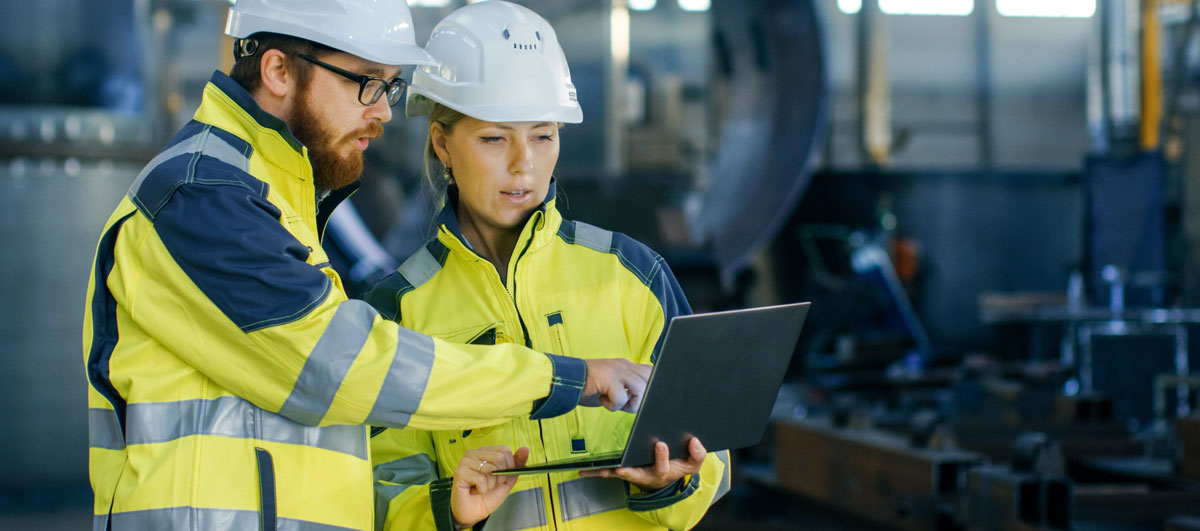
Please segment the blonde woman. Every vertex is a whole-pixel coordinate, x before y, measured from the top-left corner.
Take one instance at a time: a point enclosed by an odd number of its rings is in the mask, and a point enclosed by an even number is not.
[[[407,114],[430,116],[427,157],[442,170],[435,184],[446,193],[436,236],[366,296],[381,314],[413,329],[456,343],[516,343],[537,350],[579,358],[621,356],[638,363],[654,362],[667,321],[691,310],[673,274],[659,255],[627,236],[562,218],[556,208],[556,184],[552,176],[559,153],[560,123],[580,123],[582,115],[566,62],[550,24],[532,11],[504,1],[490,1],[464,6],[438,24],[425,48],[441,65],[417,71],[407,99]],[[659,443],[654,466],[519,476],[491,476],[492,471],[524,464],[621,450],[632,425],[632,414],[580,407],[561,417],[534,421],[499,419],[487,429],[432,431],[386,428],[371,440],[376,479],[377,521],[387,529],[460,529],[483,524],[486,529],[687,529],[699,522],[709,506],[729,488],[728,452],[707,453],[700,440],[692,439],[687,457],[670,459],[665,444]],[[473,382],[462,381],[461,393],[471,395]]]

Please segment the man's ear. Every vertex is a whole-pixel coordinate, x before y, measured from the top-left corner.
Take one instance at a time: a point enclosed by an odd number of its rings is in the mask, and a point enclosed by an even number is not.
[[[447,135],[444,127],[442,123],[435,121],[430,124],[430,136],[431,144],[437,156],[445,168],[452,168],[451,156],[447,148]]]
[[[262,87],[271,95],[278,98],[286,98],[295,86],[296,78],[295,72],[289,69],[289,62],[286,54],[277,49],[269,49],[263,53],[260,62],[260,72]]]

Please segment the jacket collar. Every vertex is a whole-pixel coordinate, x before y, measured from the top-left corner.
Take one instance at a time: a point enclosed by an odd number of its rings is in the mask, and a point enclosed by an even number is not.
[[[546,198],[540,206],[535,210],[527,221],[517,242],[517,249],[522,249],[531,238],[527,252],[541,248],[552,240],[562,222],[562,218],[556,207],[556,179],[552,177]],[[461,245],[463,249],[474,252],[474,248],[464,237],[457,216],[456,209],[458,202],[458,189],[454,186],[447,188],[447,196],[444,204],[436,219],[437,225]]]
[[[320,202],[320,212],[318,216],[312,170],[306,147],[297,140],[283,120],[263,110],[246,90],[224,73],[216,71],[205,88],[202,103],[195,116],[195,120],[216,126],[246,140],[253,148],[255,154],[267,163],[265,170],[253,172],[255,177],[266,182],[313,225],[320,235],[331,211],[358,188],[357,184],[335,191]]]

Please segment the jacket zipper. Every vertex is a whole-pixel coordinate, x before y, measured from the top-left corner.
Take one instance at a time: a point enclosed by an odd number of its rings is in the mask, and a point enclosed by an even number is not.
[[[512,261],[512,270],[508,276],[511,283],[511,288],[509,295],[518,318],[525,341],[525,346],[532,349],[532,341],[516,300],[517,282],[517,269],[521,260],[533,241],[532,233],[516,259]],[[556,503],[554,494],[553,483],[550,479],[549,474],[545,474],[548,504],[551,512],[549,521],[554,528],[558,529]],[[539,440],[543,449],[546,449],[543,421],[538,419]],[[537,220],[532,220],[535,224]]]
[[[527,348],[532,348],[532,343],[529,333],[518,306],[516,298],[517,283],[516,274],[518,265],[520,260],[528,249],[532,242],[533,236],[531,235],[515,260],[513,260],[512,271],[509,275],[512,289],[508,292],[518,319],[524,338],[524,343]]]

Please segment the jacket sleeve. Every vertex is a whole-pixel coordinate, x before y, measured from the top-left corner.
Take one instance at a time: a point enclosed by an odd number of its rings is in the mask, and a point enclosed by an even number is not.
[[[403,328],[382,318],[365,302],[345,299],[337,277],[328,264],[308,264],[312,251],[286,229],[280,211],[260,193],[235,184],[186,184],[179,187],[151,218],[154,229],[131,235],[117,259],[144,263],[138,278],[123,279],[121,294],[135,321],[154,338],[222,387],[264,409],[308,425],[354,424],[431,429],[482,427],[533,414],[537,418],[565,413],[577,404],[587,373],[582,361],[545,355],[515,345],[487,346],[453,345]],[[230,183],[210,173],[206,175],[211,182]]]
[[[450,498],[439,494],[448,492],[448,482],[439,478],[436,462],[437,458],[431,433],[426,431],[403,429],[386,429],[371,438],[370,442],[375,484],[376,529],[395,531],[405,531],[413,529],[454,529],[448,503],[439,504],[440,514],[435,514],[433,501]]]
[[[627,483],[627,507],[637,515],[659,526],[671,529],[689,529],[698,524],[710,506],[730,490],[730,462],[727,450],[708,453],[699,473],[688,476],[658,491],[646,493]]]
[[[655,492],[644,492],[632,485],[626,484],[627,506],[632,512],[656,525],[672,529],[690,529],[700,521],[710,506],[727,492],[730,486],[730,463],[728,451],[708,452],[699,472],[681,479]],[[662,258],[655,256],[656,261],[647,285],[650,293],[642,305],[643,310],[640,315],[632,316],[642,320],[639,329],[647,330],[639,351],[651,353],[651,360],[656,361],[670,320],[676,316],[692,314],[691,308],[672,271]]]

